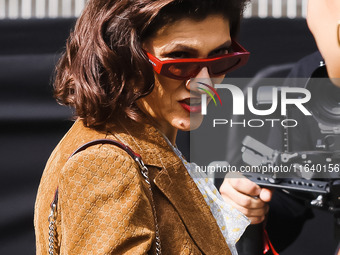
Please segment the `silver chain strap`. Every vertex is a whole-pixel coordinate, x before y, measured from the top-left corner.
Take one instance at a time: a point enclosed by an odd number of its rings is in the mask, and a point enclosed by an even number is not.
[[[155,225],[155,239],[156,253],[157,255],[161,255],[161,242],[160,238],[158,222],[156,212],[155,204],[152,191],[151,184],[149,177],[148,169],[144,164],[140,157],[135,159],[139,165],[142,174],[145,179],[145,180],[148,185],[150,194],[153,213],[154,217]]]
[[[54,255],[54,253],[56,246],[56,226],[57,212],[56,210],[57,206],[55,202],[54,200],[51,206],[51,212],[48,218],[49,224],[49,251],[49,255]]]

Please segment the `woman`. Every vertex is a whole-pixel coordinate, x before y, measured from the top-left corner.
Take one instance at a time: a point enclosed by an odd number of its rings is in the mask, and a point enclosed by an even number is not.
[[[310,30],[314,36],[319,50],[324,59],[329,77],[336,86],[340,86],[340,0],[309,0],[308,5],[307,21]],[[263,222],[269,209],[268,203],[272,197],[272,191],[264,188],[260,188],[259,186],[245,178],[239,179],[232,179],[230,178],[225,180],[220,189],[222,195],[225,200],[226,201],[242,212],[255,224]],[[305,220],[305,215],[297,217],[298,213],[295,209],[294,213],[297,220],[300,221]],[[340,255],[340,243],[336,253]],[[282,239],[277,241],[282,243]],[[282,219],[276,220],[282,222]]]
[[[177,130],[187,130],[197,127],[201,121],[198,89],[190,94],[190,86],[198,85],[189,78],[210,80],[211,76],[221,80],[226,73],[241,66],[246,60],[248,53],[232,39],[236,34],[245,1],[235,0],[170,0],[156,1],[148,0],[122,1],[95,0],[89,1],[68,41],[65,53],[62,57],[57,68],[55,83],[55,95],[60,103],[74,107],[78,119],[53,152],[45,168],[39,188],[35,208],[35,221],[37,254],[46,254],[48,250],[48,219],[53,198],[51,219],[55,218],[56,233],[50,232],[51,242],[56,242],[55,252],[63,254],[143,254],[147,253],[158,254],[159,242],[162,254],[236,254],[235,243],[248,223],[247,219],[237,211],[223,204],[223,200],[208,179],[200,179],[190,171],[192,165],[185,161],[175,146]],[[75,150],[86,143],[103,138],[118,141],[140,154],[148,170],[146,180],[151,182],[151,190],[135,160],[122,148],[104,142],[90,147],[71,156]],[[190,122],[190,115],[194,116],[195,122]]]

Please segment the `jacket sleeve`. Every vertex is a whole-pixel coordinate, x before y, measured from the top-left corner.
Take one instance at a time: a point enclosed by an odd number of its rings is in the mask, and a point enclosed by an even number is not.
[[[61,254],[146,254],[154,242],[155,232],[154,220],[151,205],[146,195],[146,190],[138,167],[132,158],[124,151],[111,145],[99,145],[81,152],[69,159],[63,170],[59,185],[59,208],[61,215]]]

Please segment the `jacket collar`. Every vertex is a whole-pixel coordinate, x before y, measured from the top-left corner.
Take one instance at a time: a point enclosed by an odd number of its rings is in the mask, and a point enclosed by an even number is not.
[[[134,123],[133,124],[120,124],[119,128],[116,127],[114,132],[109,133],[113,136],[111,139],[116,139],[128,146],[132,149],[137,153],[141,155],[143,160],[146,165],[150,165],[155,166],[159,168],[167,168],[180,161],[181,161],[175,154],[172,149],[168,144],[161,132],[154,127],[150,125]],[[111,138],[109,134],[107,138]]]

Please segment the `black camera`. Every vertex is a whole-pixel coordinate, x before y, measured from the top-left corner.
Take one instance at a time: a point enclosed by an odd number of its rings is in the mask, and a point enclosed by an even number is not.
[[[307,83],[305,87],[311,94],[311,98],[305,106],[312,114],[319,128],[321,136],[317,138],[314,149],[306,151],[289,151],[289,144],[293,142],[288,135],[289,129],[283,130],[283,142],[285,150],[280,151],[273,149],[249,136],[244,138],[242,144],[242,160],[246,163],[253,167],[254,171],[250,172],[244,173],[245,176],[261,186],[268,187],[279,188],[287,192],[303,198],[309,200],[311,205],[325,208],[334,213],[338,232],[340,228],[340,88],[334,86],[328,78],[320,78],[327,77],[325,65],[317,69]],[[258,93],[266,94],[266,87],[258,89]]]

